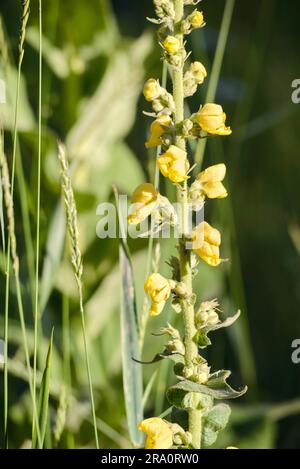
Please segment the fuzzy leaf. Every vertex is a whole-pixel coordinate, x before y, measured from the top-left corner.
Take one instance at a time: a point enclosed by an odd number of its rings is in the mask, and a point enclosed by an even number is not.
[[[247,390],[246,385],[241,391],[235,391],[226,381],[232,372],[223,370],[216,373],[214,373],[205,385],[196,383],[188,380],[184,380],[171,387],[170,389],[178,389],[183,390],[187,392],[193,392],[207,394],[211,396],[215,399],[232,399],[237,398],[245,394]]]
[[[215,443],[217,439],[219,431],[223,430],[226,426],[228,422],[231,412],[231,410],[229,406],[225,404],[219,404],[214,406],[203,419],[202,444],[203,447],[208,447]]]
[[[138,424],[143,418],[143,395],[142,368],[133,361],[134,356],[139,357],[140,351],[138,337],[138,322],[135,295],[135,289],[133,273],[129,249],[124,238],[120,238],[119,246],[121,277],[121,314],[120,321],[121,325],[123,377],[123,386],[127,420],[131,440],[134,446],[140,446],[142,442],[142,435],[138,428]],[[117,205],[118,203],[118,193],[116,188],[114,188]],[[119,215],[119,223],[121,224],[122,219]],[[125,228],[121,226],[123,234]]]

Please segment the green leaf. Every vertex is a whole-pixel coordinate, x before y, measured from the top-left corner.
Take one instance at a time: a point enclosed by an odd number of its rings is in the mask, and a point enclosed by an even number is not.
[[[179,409],[190,410],[192,409],[197,410],[210,409],[213,405],[213,399],[210,395],[206,394],[202,394],[198,395],[195,401],[193,393],[187,393],[185,390],[176,388],[174,385],[173,387],[169,388],[167,392],[167,398],[170,403]]]
[[[17,77],[18,73],[16,69],[10,65],[7,65],[5,72],[6,94],[6,102],[1,107],[1,111],[3,114],[3,123],[6,129],[13,129],[14,127],[15,95],[16,91]],[[29,102],[24,76],[21,73],[18,113],[18,131],[23,132],[29,132],[34,130],[35,126],[35,118]]]
[[[67,78],[70,72],[69,59],[70,59],[67,54],[66,51],[58,48],[53,45],[46,36],[42,36],[43,50],[43,56],[48,65],[51,70],[58,78],[63,79]],[[29,44],[38,52],[39,50],[39,31],[37,27],[29,27],[27,30],[26,39]]]
[[[121,333],[123,376],[123,383],[124,395],[127,419],[131,441],[136,446],[142,445],[142,434],[138,429],[138,424],[143,420],[143,396],[142,373],[142,367],[132,359],[135,357],[140,358],[140,349],[138,339],[138,323],[136,305],[134,280],[132,266],[128,247],[124,238],[121,237],[119,241],[120,268],[121,270]],[[118,193],[116,187],[114,189],[117,205],[118,203]],[[122,218],[119,212],[119,223],[122,224]],[[124,233],[124,227],[121,225],[121,232]]]
[[[205,385],[196,383],[188,380],[184,380],[171,387],[170,389],[179,389],[188,392],[193,392],[207,394],[211,396],[215,399],[223,400],[224,399],[232,399],[237,398],[245,394],[247,390],[246,385],[241,391],[235,391],[226,381],[229,376],[230,376],[231,372],[222,370],[213,374]]]
[[[46,361],[45,368],[43,374],[39,395],[38,406],[38,416],[41,435],[41,441],[43,445],[45,437],[46,432],[48,413],[48,409],[50,389],[50,382],[51,364],[53,344],[53,337],[54,329],[52,329]],[[34,431],[32,441],[32,448],[36,448],[37,437],[35,429]]]
[[[81,108],[80,117],[71,130],[67,138],[67,144],[71,158],[86,159],[90,162],[95,161],[102,161],[103,145],[121,140],[130,130],[134,122],[136,111],[135,105],[139,97],[144,77],[144,62],[152,48],[153,41],[149,34],[144,34],[137,40],[129,45],[125,44],[123,49],[112,55],[106,72],[94,94]]]
[[[214,444],[217,439],[219,431],[223,430],[226,426],[229,420],[230,414],[231,414],[231,410],[229,406],[225,404],[219,404],[214,406],[203,419],[202,426],[203,424],[202,437],[202,447],[208,447]]]
[[[0,172],[0,219],[1,239],[3,252],[7,252],[6,251],[5,245],[6,247],[5,238],[5,231],[4,227],[5,227],[4,223],[3,200],[2,178],[1,171]],[[0,138],[2,138],[2,135],[0,135]],[[0,150],[1,151],[2,151],[2,147]],[[1,144],[2,146],[2,141]]]

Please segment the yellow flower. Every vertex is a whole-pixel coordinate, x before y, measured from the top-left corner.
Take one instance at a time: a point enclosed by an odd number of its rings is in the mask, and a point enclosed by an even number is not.
[[[206,222],[202,222],[194,229],[192,233],[193,249],[207,264],[214,267],[219,265],[222,261],[220,258],[219,246],[221,245],[221,235],[219,231],[211,226]]]
[[[153,303],[150,310],[150,315],[155,316],[159,315],[162,311],[171,293],[171,289],[170,284],[168,280],[158,273],[154,273],[149,276],[145,282],[144,287],[145,292],[151,297]]]
[[[133,194],[132,199],[132,203],[135,205],[134,210],[128,217],[128,223],[133,225],[137,225],[147,218],[155,207],[157,201],[158,193],[155,188],[151,183],[144,183],[137,187]]]
[[[160,97],[162,92],[161,87],[158,80],[151,78],[146,82],[144,86],[143,93],[145,98],[148,102],[152,102]]]
[[[145,420],[139,424],[139,429],[144,432],[147,436],[146,440],[145,449],[170,449],[173,445],[173,433],[170,427],[167,422],[157,417],[153,417]]]
[[[203,171],[197,176],[197,180],[201,185],[201,190],[204,192],[205,196],[212,199],[217,198],[224,198],[228,195],[227,191],[222,183],[223,179],[225,178],[226,172],[226,168],[225,164],[218,164],[210,167]]]
[[[181,43],[180,42],[176,37],[172,36],[167,36],[167,37],[163,43],[163,46],[167,52],[171,55],[178,53],[181,47]]]
[[[188,179],[187,172],[189,165],[186,152],[174,145],[171,145],[167,151],[157,159],[157,163],[159,167],[161,172],[164,176],[169,178],[172,182],[177,183],[183,182]]]
[[[197,82],[197,84],[202,84],[207,76],[207,72],[204,66],[201,62],[197,61],[196,61],[191,64],[190,70],[193,76]]]
[[[158,146],[162,144],[161,136],[164,134],[166,126],[167,127],[169,127],[172,121],[170,116],[165,114],[163,114],[157,118],[151,125],[151,129],[150,127],[151,132],[149,140],[145,143],[146,148],[152,148]]]
[[[189,17],[189,21],[190,23],[193,28],[199,28],[205,25],[203,13],[197,10],[195,10]]]
[[[201,127],[203,131],[215,135],[221,135],[223,136],[232,134],[231,128],[225,126],[226,119],[226,115],[223,111],[222,106],[215,104],[209,103],[204,105],[202,109],[198,113],[197,118],[198,122]]]

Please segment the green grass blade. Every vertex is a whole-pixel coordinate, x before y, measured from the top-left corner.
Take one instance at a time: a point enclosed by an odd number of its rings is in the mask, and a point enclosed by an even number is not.
[[[125,238],[125,228],[123,225],[122,214],[119,206],[118,191],[114,188],[116,203],[118,208],[119,222],[122,235],[119,241],[119,248],[121,279],[121,341],[123,372],[123,385],[127,419],[130,437],[134,446],[140,446],[142,443],[142,435],[137,426],[143,417],[143,397],[142,368],[139,364],[133,361],[133,358],[140,359],[140,350],[138,336],[138,327],[133,270],[128,247]]]
[[[206,102],[213,102],[215,99],[217,87],[219,81],[224,55],[225,50],[230,29],[231,22],[235,4],[235,0],[226,0],[226,4],[224,10],[220,32],[219,36],[215,55],[210,79],[206,98]],[[206,146],[207,142],[207,139],[200,139],[197,145],[195,156],[195,163],[197,163],[197,171],[199,170],[199,166],[201,167],[204,156]]]
[[[35,288],[34,311],[34,343],[33,366],[33,384],[34,398],[36,395],[36,383],[37,363],[38,335],[39,327],[38,323],[40,318],[39,303],[39,261],[40,239],[40,212],[41,180],[42,132],[42,0],[39,0],[39,74],[38,99],[38,159],[37,182],[37,197],[36,214],[37,218],[36,229],[35,278]],[[34,435],[34,420],[33,418],[32,433]]]
[[[152,375],[147,385],[143,394],[143,408],[144,410],[148,402],[150,394],[153,388],[153,386],[157,377],[157,369]]]
[[[6,250],[5,232],[4,223],[4,214],[3,207],[4,209],[3,200],[3,191],[2,184],[1,169],[0,172],[0,225],[1,235],[2,249],[4,253]],[[1,128],[0,137],[0,143],[1,151],[3,150],[4,152],[4,136],[3,131]]]
[[[46,361],[41,385],[39,394],[38,409],[39,425],[40,423],[41,440],[42,446],[44,443],[46,433],[48,414],[48,409],[50,389],[50,384],[51,364],[53,344],[53,334],[54,330],[52,329]],[[32,441],[32,448],[36,448],[36,443],[37,437],[35,429],[34,430]]]

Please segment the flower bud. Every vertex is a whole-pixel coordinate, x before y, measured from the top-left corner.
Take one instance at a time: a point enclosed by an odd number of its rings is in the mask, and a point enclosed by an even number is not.
[[[223,136],[230,135],[232,132],[230,128],[225,126],[226,119],[226,115],[223,111],[222,106],[215,104],[209,103],[204,105],[198,113],[197,120],[202,130],[210,134]]]
[[[170,286],[168,280],[158,273],[154,273],[148,277],[144,285],[145,292],[151,297],[153,303],[150,310],[150,315],[155,316],[159,315],[162,311],[171,293]]]
[[[181,44],[179,40],[174,36],[166,36],[168,37],[164,40],[163,45],[164,49],[166,50],[169,55],[174,55],[178,53],[181,48]]]
[[[195,29],[197,29],[203,27],[205,24],[204,19],[203,12],[201,12],[196,9],[188,16],[188,20],[189,20],[191,26]]]
[[[151,102],[157,99],[161,96],[162,90],[158,80],[151,78],[145,83],[144,87],[143,92],[145,99],[149,102]]]
[[[206,222],[202,222],[194,229],[192,233],[193,247],[194,252],[203,260],[209,265],[215,267],[219,265],[222,261],[220,255],[219,248],[221,244],[221,235],[219,231],[211,226]]]
[[[200,384],[206,384],[208,380],[210,373],[210,367],[206,364],[208,363],[204,363],[202,364],[197,366],[195,372],[195,381]]]
[[[196,313],[195,316],[195,321],[197,329],[199,329],[203,327],[212,326],[213,326],[219,323],[219,316],[216,310],[218,309],[219,305],[218,301],[216,300],[211,300],[213,301],[208,301],[201,303],[200,307]]]
[[[172,339],[167,343],[166,348],[169,352],[174,353],[178,353],[182,355],[186,354],[185,353],[185,347],[181,340],[177,339]]]
[[[185,151],[174,145],[171,145],[167,151],[157,159],[157,163],[161,172],[163,176],[168,177],[171,181],[175,183],[179,183],[184,181],[188,179],[187,172],[189,165],[187,158],[187,154]]]

